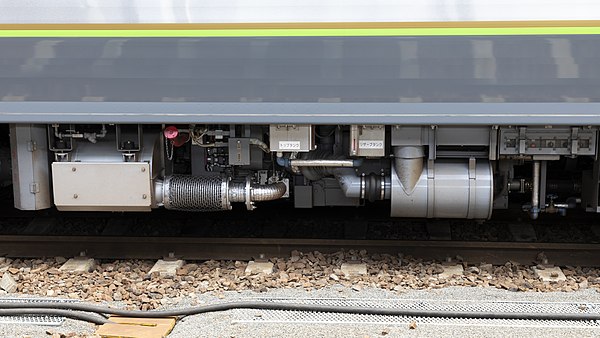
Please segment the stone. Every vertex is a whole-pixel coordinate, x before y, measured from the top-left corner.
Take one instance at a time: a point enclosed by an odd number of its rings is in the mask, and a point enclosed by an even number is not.
[[[162,277],[175,277],[177,274],[177,270],[182,267],[186,262],[182,260],[158,260],[151,269],[147,275],[153,276],[156,274]]]
[[[474,266],[467,268],[467,272],[475,274],[479,274],[480,273],[480,269]]]
[[[55,268],[51,268],[46,271],[48,273],[46,274],[52,275],[56,275],[61,274],[61,271],[59,269]]]
[[[270,262],[263,262],[249,261],[248,264],[245,269],[245,274],[260,274],[258,273],[267,274],[272,274],[274,270],[274,264]]]
[[[10,273],[6,272],[5,272],[2,277],[0,281],[0,288],[8,293],[12,293],[16,291],[18,286],[17,283]]]
[[[362,289],[363,288],[359,285],[353,285],[352,288],[352,290],[357,291],[361,291]]]
[[[95,269],[96,263],[94,259],[90,258],[80,257],[75,257],[77,258],[72,258],[67,261],[58,269],[63,272],[76,273],[85,273],[90,272]]]
[[[178,269],[176,273],[178,277],[179,276],[186,276],[188,275],[190,271],[187,268],[183,267],[179,269]]]
[[[559,267],[547,267],[542,270],[536,267],[533,268],[535,274],[537,278],[544,282],[555,282],[566,281],[566,277],[562,271]]]
[[[367,275],[367,267],[365,263],[343,263],[341,266],[341,272],[347,277],[358,276]]]
[[[493,273],[494,268],[492,264],[486,263],[485,264],[481,264],[479,267],[480,270],[487,273]]]
[[[454,276],[458,276],[463,275],[464,270],[462,265],[449,265],[447,266],[442,266],[443,270],[444,271],[439,274],[438,278],[449,279]]]

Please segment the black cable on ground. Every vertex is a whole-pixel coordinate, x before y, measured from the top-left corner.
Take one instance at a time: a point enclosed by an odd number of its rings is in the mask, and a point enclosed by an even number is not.
[[[273,303],[254,301],[239,301],[169,310],[153,311],[126,310],[88,304],[76,303],[42,302],[32,304],[11,302],[7,303],[0,302],[0,309],[28,309],[32,308],[39,309],[58,309],[88,312],[103,314],[110,314],[129,317],[149,318],[186,316],[212,312],[226,311],[233,309],[276,310],[339,313],[423,317],[456,318],[495,319],[558,320],[568,320],[583,321],[600,320],[600,314],[533,313],[513,313],[507,312],[503,313],[489,312],[456,312],[383,308],[361,307],[330,306],[286,303]]]
[[[79,312],[75,312],[70,310],[63,309],[43,308],[36,308],[32,307],[30,308],[0,308],[0,316],[8,316],[31,315],[58,316],[60,316],[72,319],[93,323],[99,325],[107,323],[110,323],[110,321],[104,318],[92,314]]]

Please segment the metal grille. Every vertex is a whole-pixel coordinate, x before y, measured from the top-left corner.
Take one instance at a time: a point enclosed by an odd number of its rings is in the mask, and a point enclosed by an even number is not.
[[[164,206],[168,209],[186,211],[216,211],[228,209],[224,203],[223,194],[228,193],[222,188],[223,180],[221,177],[211,177],[180,175],[174,175],[166,178],[164,186],[165,192]]]
[[[32,315],[24,315],[20,316],[0,316],[0,324],[23,324],[34,325],[57,326],[62,325],[65,319],[64,317],[60,316]],[[45,302],[73,303],[77,300],[49,298],[0,298],[0,302],[6,302],[23,303],[32,304]]]
[[[600,328],[600,322],[592,320],[588,321],[556,320],[497,319],[473,319],[469,318],[397,316],[331,313],[296,311],[260,310],[260,316],[256,316],[256,311],[235,310],[234,321],[249,323],[275,323],[324,324],[408,324],[414,321],[418,324],[441,325],[513,326],[526,327],[547,327]],[[446,311],[451,312],[485,312],[508,313],[551,313],[574,314],[600,314],[600,304],[594,303],[549,303],[527,302],[455,300],[445,300],[441,301],[431,300],[403,299],[393,300],[371,299],[304,299],[282,298],[258,298],[257,301],[323,305],[344,306],[355,306],[418,310]]]

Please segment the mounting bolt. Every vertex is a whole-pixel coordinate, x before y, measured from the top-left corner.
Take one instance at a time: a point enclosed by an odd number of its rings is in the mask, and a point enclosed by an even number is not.
[[[75,172],[77,170],[76,167],[72,167],[72,171]]]
[[[141,169],[141,172],[145,172],[146,170],[145,166],[144,168],[143,166]]]
[[[142,197],[143,199],[147,199],[147,195],[145,194],[143,194]]]
[[[74,194],[73,197],[75,199],[79,198],[78,197],[78,194]]]

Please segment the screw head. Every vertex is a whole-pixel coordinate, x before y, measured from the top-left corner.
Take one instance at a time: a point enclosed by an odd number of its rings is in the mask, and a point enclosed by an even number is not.
[[[72,167],[72,171],[75,172],[77,170],[76,167]]]
[[[141,169],[141,172],[145,172],[146,170],[145,166],[144,168],[143,166]]]
[[[79,198],[78,197],[78,194],[74,194],[73,197],[75,199]]]
[[[142,197],[143,199],[147,199],[147,195],[145,194],[143,194]]]

